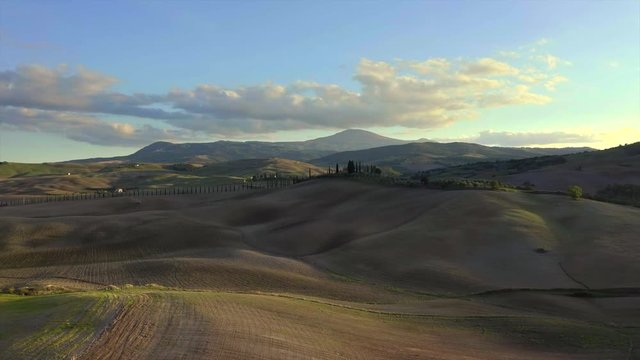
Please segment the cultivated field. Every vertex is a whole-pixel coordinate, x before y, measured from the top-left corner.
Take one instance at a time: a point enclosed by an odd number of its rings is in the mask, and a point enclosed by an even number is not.
[[[0,162],[0,200],[34,195],[56,195],[76,193],[93,193],[117,188],[130,189],[157,189],[181,187],[211,186],[241,182],[254,176],[265,175],[283,177],[308,177],[310,171],[312,176],[323,174],[327,170],[301,161],[277,158],[267,159],[248,159],[206,164],[138,163],[129,163],[117,162],[31,164]]]
[[[103,199],[0,208],[0,289],[0,338],[1,358],[16,359],[78,358],[83,359],[483,359],[628,359],[640,356],[640,230],[640,209],[560,196],[491,191],[447,191],[386,187],[335,179],[313,180],[282,190],[164,197]]]

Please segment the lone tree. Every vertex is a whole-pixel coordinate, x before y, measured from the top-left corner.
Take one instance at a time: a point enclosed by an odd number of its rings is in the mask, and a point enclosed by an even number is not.
[[[349,159],[347,167],[347,171],[350,175],[351,174],[355,173],[355,165],[353,161]]]
[[[568,194],[575,200],[577,200],[581,198],[583,194],[583,191],[581,187],[577,185],[573,185],[568,188]]]

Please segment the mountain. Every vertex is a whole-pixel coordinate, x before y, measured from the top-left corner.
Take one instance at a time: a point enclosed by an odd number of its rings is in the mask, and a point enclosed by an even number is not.
[[[145,162],[188,162],[203,163],[220,162],[244,159],[269,158],[277,157],[298,160],[304,160],[319,156],[325,155],[332,152],[304,148],[282,143],[254,142],[256,141],[246,142],[218,141],[211,143],[190,143],[176,144],[165,142],[158,142],[150,145],[126,157],[128,161]]]
[[[368,131],[356,129],[348,129],[330,136],[315,139],[302,142],[300,145],[307,149],[324,150],[335,152],[336,151],[347,151],[367,149],[372,148],[391,145],[397,145],[409,143],[411,141],[400,140],[379,135]]]
[[[557,149],[535,148],[509,148],[489,147],[475,144],[457,143],[414,142],[386,137],[365,130],[349,129],[330,136],[304,141],[282,142],[238,141],[219,141],[208,143],[183,143],[157,142],[145,147],[130,155],[110,158],[96,158],[72,161],[83,163],[112,161],[117,162],[162,163],[215,163],[245,159],[258,159],[281,158],[308,162],[315,158],[314,163],[322,166],[354,160],[364,161],[384,166],[392,166],[403,171],[413,171],[468,163],[486,160],[516,159],[543,155],[553,155],[590,150],[589,148],[569,148]]]
[[[224,141],[219,141],[208,143],[186,143],[176,144],[168,142],[157,142],[145,147],[130,155],[110,158],[97,158],[78,160],[73,162],[100,162],[107,161],[130,162],[165,163],[187,162],[202,163],[220,162],[244,159],[271,158],[284,158],[305,161],[334,153],[338,151],[358,150],[389,145],[403,144],[409,142],[382,136],[365,130],[348,129],[330,136],[305,141],[285,142],[271,142],[249,141],[244,142]]]
[[[553,155],[592,150],[588,148],[526,148],[492,147],[477,144],[456,142],[450,143],[422,142],[387,146],[369,149],[336,153],[312,160],[312,163],[322,166],[332,165],[337,163],[344,164],[349,160],[355,160],[373,164],[384,167],[390,167],[403,172],[413,172],[476,162],[526,158],[544,155]]]

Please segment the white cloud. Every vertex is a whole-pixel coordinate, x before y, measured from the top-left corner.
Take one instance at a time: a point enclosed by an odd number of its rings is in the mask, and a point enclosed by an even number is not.
[[[486,145],[505,146],[517,147],[524,146],[541,146],[557,144],[569,144],[574,143],[578,144],[593,143],[598,141],[593,135],[563,132],[559,131],[555,132],[519,132],[497,131],[486,130],[479,133],[477,135],[452,139],[439,139],[439,141],[457,141],[477,143]]]
[[[543,55],[539,55],[534,58],[541,62],[545,63],[550,70],[556,69],[559,65],[563,65],[568,66],[572,65],[572,63],[568,61],[559,58],[553,55],[549,54],[545,54]]]
[[[556,89],[557,84],[568,81],[568,79],[562,76],[557,75],[550,78],[544,83],[544,87],[548,90],[551,91],[555,91]]]
[[[356,91],[333,84],[299,81],[288,84],[271,83],[230,88],[214,84],[203,84],[190,89],[175,89],[165,94],[123,94],[111,90],[118,78],[80,67],[72,71],[66,66],[52,68],[36,65],[23,65],[14,70],[0,71],[0,116],[16,115],[16,109],[40,111],[35,118],[44,119],[37,131],[56,132],[55,127],[46,125],[58,121],[66,127],[74,119],[83,123],[75,137],[94,143],[118,143],[117,136],[131,143],[152,137],[141,135],[142,130],[159,137],[178,136],[160,130],[163,126],[143,128],[113,124],[100,120],[101,114],[134,116],[171,125],[179,129],[217,136],[234,136],[269,133],[282,130],[397,126],[418,129],[430,129],[473,118],[483,109],[527,104],[542,105],[552,100],[547,91],[555,90],[557,84],[567,79],[557,74],[550,74],[535,63],[518,65],[488,57],[476,59],[455,59],[435,58],[419,61],[415,60],[379,61],[363,58],[358,64],[352,78],[359,85]],[[25,126],[35,126],[32,118],[21,112]],[[100,136],[87,130],[92,126],[109,135]],[[6,119],[0,119],[5,124],[20,125]]]
[[[539,46],[543,46],[549,43],[549,39],[545,38],[540,38],[534,42],[534,44]]]
[[[542,56],[543,61],[545,61],[549,69],[554,69],[557,67],[558,59],[558,58],[552,55],[548,54]]]
[[[187,114],[171,113],[162,110],[144,107],[160,100],[157,96],[141,94],[127,95],[111,91],[111,87],[118,82],[117,78],[81,67],[76,68],[74,72],[70,71],[67,66],[62,65],[55,68],[49,68],[39,65],[20,65],[16,70],[0,71],[0,106],[10,106],[51,110],[74,111],[137,116],[148,118],[163,119],[187,116]]]
[[[166,101],[176,108],[198,116],[168,121],[175,126],[213,133],[228,133],[233,130],[248,133],[255,133],[298,128],[342,128],[370,126],[402,126],[416,128],[435,128],[460,120],[472,118],[479,109],[486,107],[496,107],[521,104],[543,104],[551,100],[548,96],[535,93],[514,76],[519,72],[514,66],[491,59],[484,58],[477,61],[460,63],[454,66],[443,59],[434,59],[423,62],[413,62],[399,61],[398,64],[362,59],[358,65],[354,78],[360,85],[360,92],[351,91],[336,85],[299,81],[287,86],[276,84],[267,84],[229,89],[214,85],[201,85],[192,90],[174,90],[166,96]]]
[[[503,51],[505,50],[497,52],[499,53],[497,54],[502,57],[515,59],[520,58],[521,55],[516,51]]]
[[[482,58],[474,62],[469,63],[463,70],[464,73],[471,75],[494,75],[498,76],[503,75],[515,75],[519,73],[518,69],[506,63],[490,58]]]
[[[434,74],[439,74],[444,72],[448,70],[451,66],[450,61],[444,58],[434,58],[422,62],[416,61],[405,61],[400,63],[409,67],[418,73],[423,75]]]
[[[91,115],[60,111],[38,110],[26,108],[0,107],[0,127],[11,130],[19,130],[33,132],[42,132],[58,134],[73,140],[100,145],[115,145],[134,146],[145,145],[158,140],[180,140],[184,141],[189,139],[189,133],[183,130],[175,130],[161,129],[148,125],[136,127],[130,124],[108,122]]]

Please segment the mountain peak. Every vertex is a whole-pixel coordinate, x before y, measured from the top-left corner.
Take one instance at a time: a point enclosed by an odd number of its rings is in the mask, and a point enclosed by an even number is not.
[[[407,143],[407,141],[386,137],[366,130],[358,129],[346,129],[335,134],[328,136],[306,141],[303,143],[306,145],[314,148],[337,151],[353,150],[357,150],[390,145],[397,145]]]
[[[344,134],[370,134],[379,136],[381,136],[373,132],[361,129],[353,129],[349,128],[351,129],[346,129],[339,132],[333,135]]]
[[[337,136],[368,136],[374,138],[382,138],[391,139],[391,138],[384,136],[378,134],[373,132],[361,129],[346,129],[328,137]]]

